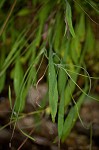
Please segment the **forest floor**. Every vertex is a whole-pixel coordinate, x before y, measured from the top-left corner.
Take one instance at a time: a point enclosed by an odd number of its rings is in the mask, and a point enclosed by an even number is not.
[[[0,133],[0,150],[9,150],[9,149],[13,150],[17,150],[21,149],[26,150],[28,149],[33,150],[59,150],[57,149],[64,150],[99,150],[99,104],[97,101],[93,101],[87,98],[86,98],[84,103],[81,108],[80,115],[82,122],[78,119],[72,131],[69,136],[65,141],[66,142],[62,143],[58,140],[57,131],[57,123],[52,123],[51,119],[49,115],[43,111],[41,116],[40,114],[39,122],[38,120],[36,123],[33,114],[33,112],[37,112],[38,108],[33,105],[35,105],[33,101],[29,101],[29,96],[27,99],[26,106],[24,112],[25,115],[17,121],[15,130],[14,127],[14,122],[10,122],[11,115],[11,111],[9,103],[9,100],[3,96],[4,97],[0,97],[0,128],[1,126]],[[42,85],[38,85],[38,90],[39,88],[41,98],[46,93],[47,89],[47,88],[46,84],[40,84]],[[36,93],[31,95],[34,100],[37,95],[35,89],[32,88],[30,92]],[[35,139],[35,141],[32,140],[25,136],[22,131],[23,131]],[[14,133],[13,131],[14,128]]]

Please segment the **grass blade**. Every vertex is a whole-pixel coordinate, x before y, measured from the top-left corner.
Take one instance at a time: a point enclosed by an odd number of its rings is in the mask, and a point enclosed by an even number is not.
[[[59,138],[61,138],[63,129],[64,119],[64,109],[65,99],[64,90],[63,88],[61,95],[59,107],[58,116],[58,132]]]
[[[84,99],[85,95],[83,94],[82,94],[79,99],[77,103],[76,103],[74,107],[71,108],[69,113],[67,117],[66,118],[63,129],[62,140],[63,141],[67,138],[71,131],[71,130],[73,127],[78,117],[78,115],[79,111]],[[88,88],[89,87],[85,86],[84,91],[85,92],[87,92]]]
[[[20,60],[19,56],[16,61],[14,73],[14,87],[16,95],[20,94],[19,93],[20,87],[21,82],[23,78],[23,70]]]
[[[69,30],[72,36],[75,37],[75,34],[72,23],[72,16],[71,7],[67,0],[66,1],[66,15],[65,13],[66,17],[65,20],[67,24],[67,25],[69,28]]]
[[[9,101],[11,110],[12,110],[12,104],[11,93],[11,89],[9,85],[9,92],[8,93],[9,97]]]
[[[1,93],[3,89],[4,89],[6,77],[6,70],[2,76],[0,76],[0,91]],[[2,49],[1,52],[0,57],[1,55],[0,60],[0,72],[2,67],[2,66],[5,60],[5,49]]]
[[[62,92],[62,91],[64,88],[67,80],[67,76],[65,72],[63,72],[65,71],[60,68],[58,78],[58,88],[60,96]]]
[[[55,118],[57,111],[58,96],[57,83],[56,74],[53,61],[53,56],[52,49],[50,49],[49,54],[49,103],[51,110],[52,121],[55,122]]]
[[[62,15],[59,13],[61,12],[59,12],[56,17],[57,17],[56,20],[55,28],[54,39],[54,48],[56,52],[60,53],[60,48],[61,44],[62,40],[61,42],[62,36],[62,32],[64,28],[62,20]],[[61,21],[61,25],[60,23]],[[60,24],[60,25],[59,26],[59,24]]]

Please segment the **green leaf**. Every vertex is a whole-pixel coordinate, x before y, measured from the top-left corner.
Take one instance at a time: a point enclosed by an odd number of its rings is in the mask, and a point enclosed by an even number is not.
[[[64,70],[60,68],[59,72],[58,81],[58,88],[60,96],[60,100],[58,114],[58,133],[60,139],[61,137],[63,128],[64,120],[64,114],[65,100],[65,87],[67,79],[67,76]]]
[[[60,48],[62,40],[62,38],[63,34],[62,36],[63,32],[62,34],[63,26],[62,17],[60,13],[60,12],[57,14],[55,27],[54,38],[54,47],[55,51],[59,53],[60,55]],[[61,22],[61,23],[60,24],[60,22]]]
[[[36,141],[33,137],[28,134],[21,129],[19,127],[19,129],[23,135],[24,135],[29,139],[33,141]]]
[[[85,0],[86,2],[87,3],[92,7],[97,14],[99,14],[99,3],[93,0],[87,1],[89,0]]]
[[[19,56],[16,61],[15,68],[14,72],[15,70],[14,75],[14,87],[16,95],[18,95],[20,90],[20,86],[22,82],[23,76],[23,70],[20,60]]]
[[[58,96],[57,83],[57,78],[56,74],[53,60],[53,55],[52,50],[50,47],[49,56],[49,76],[48,74],[49,78],[49,103],[51,110],[52,121],[55,122],[55,118],[57,111]]]
[[[58,132],[59,138],[61,138],[63,129],[64,119],[64,106],[65,102],[64,104],[65,100],[64,89],[66,87],[64,87],[61,93],[61,96],[59,105],[58,118]]]
[[[12,110],[12,104],[11,93],[11,89],[9,85],[9,92],[8,93],[9,97],[9,101],[11,110]]]
[[[4,88],[6,77],[6,70],[2,75],[1,77],[0,75],[0,93]],[[5,60],[5,49],[2,49],[0,55],[0,72],[2,67],[2,66]]]
[[[11,50],[5,59],[5,61],[3,63],[2,68],[0,74],[0,78],[6,70],[15,59],[20,51],[23,49],[25,40],[24,37],[25,37],[25,33],[26,29],[24,29],[19,35],[17,39],[13,45],[12,44],[12,49]]]
[[[71,7],[67,0],[66,1],[66,15],[65,13],[66,18],[65,19],[67,20],[65,20],[67,23],[68,28],[69,26],[69,30],[73,37],[75,37],[75,34],[72,23],[72,16]]]
[[[75,106],[71,108],[67,117],[66,118],[63,129],[62,140],[63,141],[68,137],[71,131],[71,130],[73,127],[78,117],[78,115],[79,111],[84,99],[85,96],[82,92],[82,94],[78,100],[78,101],[75,105]],[[84,89],[84,92],[87,92],[88,89],[87,85]]]
[[[6,77],[6,73],[5,71],[1,77],[0,75],[0,91],[1,93],[3,89],[4,89]]]
[[[71,95],[74,91],[75,90],[76,84],[74,82],[76,82],[77,81],[78,74],[72,74],[72,75],[69,74],[71,78],[68,80],[68,83],[65,89],[65,107],[67,107],[71,100]],[[75,70],[76,73],[79,73],[79,70],[77,69]],[[71,79],[72,78],[72,80]],[[75,81],[73,82],[73,81]],[[73,80],[73,81],[72,81]]]
[[[87,26],[86,37],[85,48],[87,52],[92,52],[94,50],[95,46],[95,38],[90,24],[88,23],[90,22],[87,22]]]
[[[20,10],[17,15],[19,16],[23,16],[27,15],[31,12],[28,8],[24,8]]]
[[[34,65],[36,65],[40,59],[42,55],[43,54],[45,49],[43,47],[39,53],[36,58],[34,57],[30,60],[30,64],[27,70],[22,78],[21,82],[20,83],[19,93],[17,95],[13,110],[12,115],[13,117],[14,112],[17,112],[17,117],[19,113],[23,111],[25,104],[26,97],[29,89],[32,83],[33,81],[34,83],[36,73],[35,70]],[[21,64],[19,68],[22,67]]]
[[[62,91],[65,86],[67,78],[67,76],[64,70],[62,69],[59,70],[58,81],[58,88],[60,96],[62,92]]]
[[[48,3],[44,5],[45,6],[41,8],[39,14],[38,19],[39,17],[39,26],[38,30],[36,34],[36,40],[35,38],[36,42],[36,46],[39,46],[42,35],[41,35],[43,28],[44,25],[46,20],[48,17],[48,15],[52,6]]]
[[[63,53],[63,61],[67,63],[67,60],[70,54],[70,41],[65,38],[65,36],[63,37],[66,39],[62,40],[62,44],[61,47],[63,50],[62,49]]]
[[[6,0],[1,0],[0,4],[0,8],[2,8]]]
[[[72,39],[71,44],[71,56],[73,60],[74,63],[77,64],[79,60],[81,52],[81,44],[78,36],[76,36],[76,37]]]
[[[75,31],[77,36],[78,36],[80,42],[83,42],[85,39],[85,14],[83,13],[81,13],[79,21],[76,25],[75,29],[76,28],[75,30],[77,31]]]

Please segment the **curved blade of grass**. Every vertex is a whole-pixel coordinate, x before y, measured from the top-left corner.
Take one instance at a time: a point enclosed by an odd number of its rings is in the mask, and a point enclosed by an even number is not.
[[[98,25],[99,25],[99,23],[92,19],[91,17],[84,9],[79,3],[78,1],[74,0],[73,0],[79,7],[88,17],[92,22]]]
[[[99,77],[94,77],[89,75],[89,74],[85,68],[77,65],[73,65],[74,67],[82,69],[85,72],[85,74],[77,73],[77,72],[75,72],[74,70],[71,70],[66,68],[66,69],[68,72],[71,72],[71,73],[77,74],[83,77],[85,77],[90,79],[92,78],[92,79],[96,79],[96,80],[99,79]],[[57,66],[59,66],[60,67],[61,66],[62,68],[70,66],[70,64],[57,64]],[[86,74],[86,75],[85,75]]]
[[[19,129],[23,135],[24,135],[33,141],[35,141],[35,139],[33,137],[29,135],[21,129],[19,127]]]
[[[95,11],[99,14],[99,6],[98,8],[99,4],[98,6],[94,1],[90,0],[91,1],[85,0]]]
[[[22,50],[23,50],[23,47],[26,46],[27,40],[25,40],[25,37],[26,35],[29,31],[31,26],[33,25],[34,21],[32,22],[30,22],[32,23],[24,28],[26,29],[22,30],[22,31],[19,35],[17,39],[13,45],[12,46],[11,50],[7,56],[5,60],[3,65],[2,66],[2,70],[0,72],[0,77],[3,75],[6,70],[15,59],[16,58],[18,53]],[[28,41],[30,37],[31,39],[31,33],[29,37],[28,39]],[[34,33],[35,32],[32,33],[33,35]],[[35,18],[33,19],[35,20]]]
[[[70,78],[75,85],[79,88],[81,92],[90,98],[94,100],[99,101],[99,99],[93,97],[89,95],[82,89],[81,88],[74,80],[68,72],[68,71],[65,70],[67,69],[62,68],[66,73],[68,76],[69,78],[70,76]]]
[[[62,137],[62,141],[64,141],[69,135],[71,131],[71,130],[73,127],[78,117],[78,113],[83,102],[85,96],[86,95],[82,94],[79,99],[75,106],[70,109],[68,116],[67,116],[65,121],[64,124]],[[86,93],[88,89],[88,86],[86,85],[83,91]]]
[[[65,19],[69,28],[69,30],[72,36],[75,37],[75,34],[72,23],[72,16],[71,7],[67,0],[66,1],[66,6]]]
[[[66,74],[67,75],[70,77],[70,80],[69,80],[65,90],[65,106],[68,106],[69,102],[70,104],[71,98],[71,92],[72,94],[76,86],[83,92],[83,90],[78,86],[76,82],[77,80],[78,75],[80,75],[82,74],[79,74],[80,69],[83,69],[85,73],[86,73],[89,80],[90,86],[89,85],[89,90],[87,95],[87,97],[89,93],[91,88],[91,80],[89,75],[87,71],[82,67],[75,65],[73,66],[77,67],[77,69],[73,71],[71,70],[65,69],[65,67],[66,65],[62,67],[63,64],[58,65],[59,67],[59,68],[63,69],[63,70]],[[86,75],[82,75],[82,76],[86,77]],[[86,94],[85,92],[84,94]],[[71,74],[72,73],[74,74]]]
[[[52,121],[55,122],[55,118],[57,111],[58,96],[57,83],[57,78],[54,66],[53,59],[53,55],[52,50],[50,47],[49,56],[49,75],[48,73],[49,79],[49,103],[51,110]]]
[[[32,60],[30,65],[24,75],[22,80],[20,84],[19,93],[17,94],[13,109],[12,108],[12,112],[11,119],[12,119],[14,115],[14,112],[18,113],[17,114],[16,119],[17,121],[18,117],[19,113],[23,110],[25,102],[25,100],[29,87],[31,83],[32,85],[32,80],[34,79],[33,76],[32,72],[33,73],[34,72],[33,67],[34,69],[34,64],[35,66],[38,62],[40,58],[44,52],[45,49],[44,48],[42,49],[41,50],[36,58],[33,59],[35,60]]]
[[[20,49],[24,47],[18,48],[23,45],[24,45],[24,38],[26,30],[26,29],[22,31],[22,32],[18,37],[16,41],[12,47],[12,48],[7,57],[6,57],[4,62],[2,66],[2,70],[0,72],[0,76],[2,76],[2,75],[5,71],[10,65],[17,56],[18,54],[18,53],[22,50]]]

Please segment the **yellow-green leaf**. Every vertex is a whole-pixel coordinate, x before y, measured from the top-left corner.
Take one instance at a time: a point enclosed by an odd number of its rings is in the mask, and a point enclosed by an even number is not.
[[[81,52],[81,44],[78,36],[76,36],[76,37],[72,39],[71,46],[71,56],[74,63],[77,64],[79,60]]]
[[[94,50],[95,46],[95,38],[90,24],[89,23],[88,21],[87,24],[87,29],[86,33],[87,31],[86,35],[86,39],[85,48],[87,52],[92,52]]]
[[[67,0],[66,1],[66,15],[65,13],[66,17],[65,15],[66,19],[65,17],[66,20],[65,20],[67,23],[67,29],[69,26],[69,30],[72,36],[75,37],[75,34],[72,23],[72,16],[71,7]]]
[[[62,69],[60,67],[58,78],[58,88],[60,96],[63,89],[65,86],[67,78],[66,72]]]
[[[18,95],[20,90],[20,86],[22,82],[23,76],[23,70],[20,60],[19,56],[16,61],[15,68],[14,72],[15,70],[14,75],[14,87],[16,95]]]
[[[27,15],[31,12],[28,8],[24,8],[20,10],[17,15],[19,16],[23,16]]]
[[[85,40],[85,14],[83,13],[81,13],[79,21],[76,25],[76,30],[75,28],[76,32],[75,30],[77,37],[78,35],[78,37],[81,43],[82,42]]]

